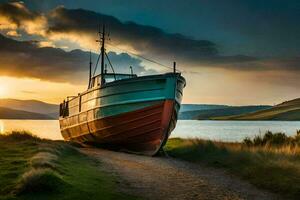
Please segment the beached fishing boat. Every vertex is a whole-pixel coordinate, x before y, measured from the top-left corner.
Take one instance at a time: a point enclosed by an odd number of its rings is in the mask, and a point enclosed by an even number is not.
[[[183,89],[186,83],[181,74],[176,72],[175,65],[172,73],[161,74],[157,75],[139,76],[132,73],[128,74],[108,73],[105,67],[105,62],[104,58],[108,58],[108,63],[111,64],[104,48],[105,42],[105,27],[100,34],[101,50],[100,56],[101,58],[101,74],[92,77],[91,71],[92,65],[90,60],[90,70],[89,85],[87,90],[73,97],[68,97],[60,106],[60,116],[59,120],[62,135],[65,140],[95,145],[99,145],[113,149],[148,155],[156,155],[162,148],[166,142],[171,132],[175,128],[183,94]]]

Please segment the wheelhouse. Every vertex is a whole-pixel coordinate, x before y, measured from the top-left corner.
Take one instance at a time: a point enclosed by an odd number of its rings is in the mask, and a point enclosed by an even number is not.
[[[113,73],[106,73],[102,75],[100,74],[96,76],[92,77],[90,86],[89,87],[89,88],[98,87],[101,85],[101,80],[103,76],[104,84],[119,80],[128,79],[137,77],[137,75],[135,74],[129,74]]]

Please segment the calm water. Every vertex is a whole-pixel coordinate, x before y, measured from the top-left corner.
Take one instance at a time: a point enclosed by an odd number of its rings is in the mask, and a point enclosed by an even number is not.
[[[197,137],[205,139],[219,140],[224,141],[239,141],[243,140],[246,136],[253,137],[253,136],[262,133],[262,135],[265,131],[270,130],[275,132],[279,131],[284,132],[289,135],[294,135],[296,132],[296,130],[300,130],[300,121],[296,122],[276,121],[207,121],[185,120],[179,120],[176,128],[172,133],[171,137],[175,137],[190,138]],[[37,135],[43,138],[54,139],[62,139],[59,128],[59,124],[57,120],[0,120],[0,132],[5,132],[13,130],[28,130]]]

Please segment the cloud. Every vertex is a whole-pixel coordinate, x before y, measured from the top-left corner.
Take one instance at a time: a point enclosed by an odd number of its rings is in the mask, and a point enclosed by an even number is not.
[[[18,41],[4,37],[0,34],[0,75],[5,75],[19,77],[28,77],[57,82],[66,82],[80,84],[87,82],[89,57],[89,53],[81,50],[75,50],[68,52],[61,49],[50,47],[41,47],[34,41]],[[143,74],[152,73],[152,71],[146,70],[142,65],[140,60],[131,57],[127,54],[117,54],[110,51],[109,56],[113,64],[119,72],[129,72],[129,65],[133,66],[136,73]],[[92,53],[92,58],[95,66],[97,55]]]
[[[108,42],[107,46],[108,50],[116,51],[120,48],[132,51],[140,55],[171,63],[175,60],[178,61],[180,66],[185,66],[183,72],[188,68],[194,68],[207,67],[222,68],[232,70],[299,70],[300,66],[298,57],[290,57],[282,58],[278,57],[266,58],[261,58],[244,55],[222,55],[218,49],[218,45],[211,41],[194,39],[180,34],[173,34],[167,33],[159,28],[137,24],[133,22],[123,22],[115,17],[81,9],[66,9],[62,5],[46,13],[42,13],[31,11],[25,7],[24,3],[7,3],[0,5],[0,19],[4,18],[10,22],[10,26],[14,27],[18,27],[23,30],[28,34],[37,35],[44,38],[44,41],[40,42],[40,46],[54,46],[56,42],[65,41],[69,41],[69,50],[71,45],[87,50],[92,48],[95,52],[98,48],[95,41],[99,27],[103,22],[107,25],[108,31],[112,40]]]
[[[71,40],[79,42],[83,46],[88,44],[87,40],[94,43],[99,24],[104,22],[108,28],[115,45],[121,47],[125,46],[143,55],[152,55],[160,57],[163,54],[171,59],[179,57],[190,59],[200,58],[210,56],[215,56],[218,52],[216,46],[213,42],[205,40],[196,40],[180,34],[169,34],[160,29],[150,26],[139,25],[133,22],[122,22],[115,17],[81,9],[77,9],[73,10],[64,8],[63,6],[58,7],[46,14],[33,12],[27,9],[23,3],[8,3],[0,5],[0,10],[1,16],[6,18],[9,23],[13,24],[17,27],[22,28],[29,34],[35,34],[48,37],[55,40],[68,38]]]
[[[37,92],[27,90],[23,90],[20,92],[27,94],[37,94]]]
[[[46,17],[42,14],[37,12],[35,12],[28,10],[24,4],[25,3],[19,2],[12,2],[8,3],[5,3],[0,5],[0,25],[1,23],[0,29],[4,29],[15,30],[18,28],[20,28],[24,30],[29,34],[34,34],[46,36],[45,35],[44,29],[45,31],[47,25],[47,21]]]
[[[7,36],[16,37],[21,37],[21,33],[20,35],[17,31],[13,30],[11,30],[6,33]]]
[[[24,22],[22,21],[33,21],[41,16],[40,15],[40,14],[28,10],[22,2],[11,2],[9,3],[5,3],[0,5],[0,12],[2,15],[3,16],[7,17],[7,19],[12,21],[14,23],[19,26]]]
[[[113,46],[124,48],[138,54],[150,57],[154,57],[159,60],[168,60],[170,63],[175,60],[179,60],[188,61],[192,60],[196,62],[203,59],[213,57],[218,55],[218,50],[216,44],[207,40],[198,40],[179,34],[173,34],[167,33],[158,28],[150,26],[140,25],[133,22],[122,22],[115,17],[81,9],[75,9],[73,10],[62,7],[57,7],[48,14],[49,24],[47,33],[53,38],[56,36],[59,38],[66,36],[66,35],[74,41],[78,41],[83,47],[90,42],[85,41],[88,40],[93,44],[96,37],[100,24],[105,23],[112,40],[108,42]]]

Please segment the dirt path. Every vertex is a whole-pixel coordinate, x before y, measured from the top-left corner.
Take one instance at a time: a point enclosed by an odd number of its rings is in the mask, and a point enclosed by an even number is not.
[[[187,199],[205,199],[209,200],[222,199],[230,200],[237,199],[257,199],[261,200],[266,199],[279,199],[278,197],[265,191],[259,190],[245,181],[241,181],[235,177],[231,176],[220,170],[204,167],[186,162],[166,157],[148,157],[136,155],[91,148],[83,148],[82,152],[97,159],[101,162],[101,166],[106,171],[117,175],[120,179],[121,190],[152,200],[159,199],[176,199],[180,200]]]

